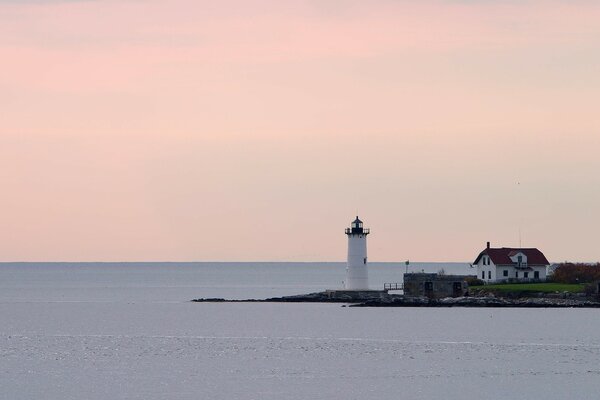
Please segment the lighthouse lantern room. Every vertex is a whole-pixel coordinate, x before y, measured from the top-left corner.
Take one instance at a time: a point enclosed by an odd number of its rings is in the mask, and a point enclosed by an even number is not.
[[[363,222],[357,217],[351,224],[351,228],[346,228],[345,232],[348,238],[348,249],[345,288],[347,290],[368,290],[367,250],[367,246],[366,242],[367,236],[370,232],[368,228],[363,228]]]

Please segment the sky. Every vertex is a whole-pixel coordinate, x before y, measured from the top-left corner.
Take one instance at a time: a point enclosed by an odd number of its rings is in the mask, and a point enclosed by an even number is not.
[[[598,225],[600,215],[600,1],[389,0],[246,0],[242,1],[154,0],[0,0],[0,261],[344,261],[346,256],[345,229],[358,213],[368,228],[370,261],[472,261],[489,240],[495,247],[539,247],[551,261],[600,261]]]

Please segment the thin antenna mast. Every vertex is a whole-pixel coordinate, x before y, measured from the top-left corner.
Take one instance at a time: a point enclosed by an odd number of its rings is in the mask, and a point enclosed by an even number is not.
[[[522,249],[522,226],[523,220],[522,207],[519,207],[519,223],[518,230],[519,248]],[[520,191],[520,186],[521,188],[520,182],[517,182],[518,187],[517,190],[518,194],[517,197],[519,202],[521,202],[522,197]]]

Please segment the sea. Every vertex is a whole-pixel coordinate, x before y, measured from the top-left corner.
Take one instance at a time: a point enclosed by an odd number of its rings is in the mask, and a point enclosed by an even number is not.
[[[600,393],[600,309],[423,308],[357,308],[336,304],[244,303],[192,303],[193,298],[260,298],[307,293],[342,287],[345,263],[154,263],[0,263],[0,399],[103,399],[346,399],[593,399]],[[370,285],[375,289],[389,282],[401,282],[407,266],[402,263],[370,263]],[[408,271],[474,273],[467,263],[410,263]]]

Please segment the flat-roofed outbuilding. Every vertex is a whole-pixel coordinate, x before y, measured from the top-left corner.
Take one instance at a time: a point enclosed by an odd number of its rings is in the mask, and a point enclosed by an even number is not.
[[[468,294],[468,285],[465,279],[475,276],[463,275],[450,275],[434,273],[408,273],[404,275],[403,289],[404,287],[404,295],[409,296],[422,296],[430,298],[462,297]]]

